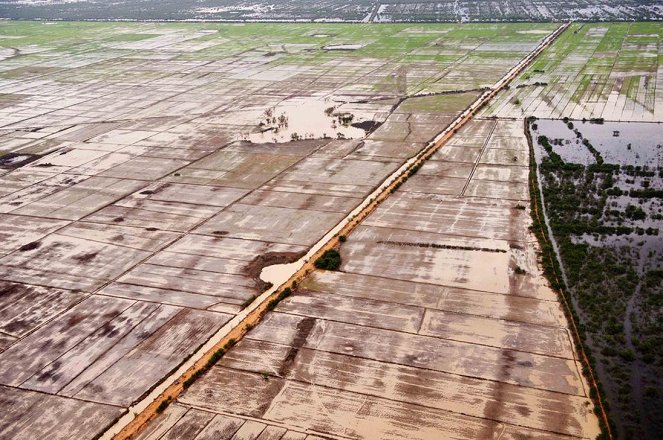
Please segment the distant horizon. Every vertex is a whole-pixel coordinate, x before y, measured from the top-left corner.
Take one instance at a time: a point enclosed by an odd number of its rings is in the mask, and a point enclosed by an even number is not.
[[[558,22],[574,21],[585,22],[612,22],[663,21],[663,6],[652,0],[643,2],[632,0],[621,2],[616,0],[588,2],[560,2],[552,0],[538,2],[509,0],[500,4],[488,2],[478,3],[467,0],[455,1],[431,1],[393,0],[388,2],[335,0],[295,1],[282,4],[263,1],[247,2],[243,0],[166,0],[162,1],[148,0],[138,2],[134,0],[120,0],[111,4],[90,2],[86,0],[74,1],[45,0],[36,2],[0,0],[0,14],[3,19],[20,20],[173,22],[274,22],[295,23],[304,22],[363,23],[451,23]]]

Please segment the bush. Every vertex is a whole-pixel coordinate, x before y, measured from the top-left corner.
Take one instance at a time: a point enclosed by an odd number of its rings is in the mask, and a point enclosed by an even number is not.
[[[208,359],[207,366],[210,368],[215,364],[222,358],[225,353],[225,349],[217,349],[213,354],[209,360]]]
[[[631,219],[634,220],[645,220],[647,216],[645,212],[642,208],[629,204],[626,209],[625,212],[626,217]]]
[[[620,352],[619,355],[624,361],[631,362],[635,360],[635,356],[633,352],[630,350],[627,349]]]
[[[338,251],[334,249],[329,249],[324,252],[314,263],[315,267],[319,269],[330,270],[336,270],[340,267],[341,263],[341,257]]]
[[[658,389],[656,387],[652,386],[646,386],[644,395],[650,398],[654,398],[658,397],[659,393]]]
[[[291,295],[292,291],[291,288],[285,288],[277,297],[269,302],[267,307],[270,311],[274,309],[282,300]]]
[[[161,402],[156,409],[156,411],[159,415],[160,414],[165,411],[171,402],[171,398],[169,396],[169,398]]]

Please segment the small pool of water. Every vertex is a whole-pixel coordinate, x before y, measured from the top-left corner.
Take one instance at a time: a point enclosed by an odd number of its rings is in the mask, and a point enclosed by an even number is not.
[[[253,143],[265,143],[270,142],[279,143],[307,139],[319,139],[323,138],[340,139],[354,139],[363,138],[366,134],[365,130],[351,125],[362,121],[355,114],[340,111],[341,104],[328,99],[308,98],[294,98],[283,102],[276,106],[265,111],[260,122],[259,131],[252,133],[248,137]]]

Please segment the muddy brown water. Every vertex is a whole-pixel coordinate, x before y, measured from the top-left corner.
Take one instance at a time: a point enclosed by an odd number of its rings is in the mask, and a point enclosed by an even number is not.
[[[606,164],[621,165],[622,169],[613,174],[613,188],[620,188],[624,193],[620,195],[608,195],[601,224],[609,226],[624,226],[643,229],[652,228],[659,231],[657,235],[644,234],[635,232],[622,235],[585,234],[572,237],[573,243],[584,243],[594,247],[614,249],[618,253],[635,252],[631,265],[641,277],[648,270],[660,268],[663,251],[663,220],[659,216],[663,210],[663,204],[660,197],[642,198],[632,197],[628,191],[649,188],[656,190],[663,190],[663,177],[660,173],[663,168],[663,124],[657,123],[616,122],[595,123],[572,120],[573,129],[564,120],[536,120],[537,130],[531,130],[537,164],[548,154],[536,141],[538,135],[546,135],[550,140],[554,150],[565,162],[588,165],[597,163],[595,157],[581,141],[586,138],[600,154]],[[634,341],[637,337],[631,315],[639,316],[643,300],[640,296],[641,283],[626,302],[624,329],[625,348],[637,353]],[[643,405],[643,378],[651,373],[641,359],[635,359],[628,367],[632,403],[641,413],[645,412]],[[629,206],[637,207],[646,213],[646,219],[623,219],[616,221],[605,215],[608,210],[624,211]],[[613,414],[620,422],[618,428],[620,436],[624,435],[622,423],[629,417],[619,405],[613,404]],[[608,385],[615,386],[605,366],[599,363],[597,367],[599,374]],[[648,171],[648,175],[635,175],[624,168],[626,166],[642,168]],[[596,353],[599,349],[590,335],[587,342]],[[608,396],[616,403],[615,392],[608,387]],[[549,226],[549,235],[559,256],[559,251]],[[561,145],[555,145],[554,139],[561,139]],[[573,300],[575,307],[579,308],[578,301]],[[564,265],[560,262],[565,280]],[[539,184],[545,184],[539,177]],[[597,195],[602,194],[599,188]]]
[[[534,141],[540,135],[546,135],[551,141],[558,138],[563,140],[563,146],[554,145],[554,150],[567,162],[578,163],[587,165],[595,162],[594,158],[575,133],[574,129],[578,130],[599,152],[606,163],[623,165],[646,166],[655,168],[663,166],[663,124],[659,123],[624,122],[606,122],[599,124],[588,121],[569,120],[573,125],[573,130],[562,120],[557,119],[553,120],[542,119],[536,121],[537,129],[532,132]]]
[[[278,143],[289,142],[293,140],[329,138],[340,139],[352,139],[363,138],[368,131],[356,126],[360,122],[357,115],[340,110],[341,103],[328,99],[322,99],[315,97],[301,97],[284,101],[276,106],[266,110],[261,119],[258,131],[249,135],[248,139],[255,143],[273,142]]]

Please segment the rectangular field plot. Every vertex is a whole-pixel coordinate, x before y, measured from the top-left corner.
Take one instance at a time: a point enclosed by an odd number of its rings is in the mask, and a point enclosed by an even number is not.
[[[264,266],[297,260],[406,161],[413,157],[556,28],[556,24],[410,24],[377,26],[309,23],[295,24],[7,22],[0,24],[0,385],[8,390],[1,405],[0,438],[99,438],[111,422],[161,382],[267,288],[259,275]],[[369,216],[341,248],[344,261],[339,274],[316,273],[177,402],[141,436],[146,439],[319,439],[337,435],[356,437],[374,430],[383,438],[436,438],[456,431],[478,438],[497,432],[541,438],[562,435],[593,437],[595,425],[558,301],[539,274],[526,210],[528,157],[519,120],[478,119],[468,124],[398,191]],[[356,366],[356,381],[347,380]]]

